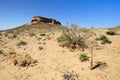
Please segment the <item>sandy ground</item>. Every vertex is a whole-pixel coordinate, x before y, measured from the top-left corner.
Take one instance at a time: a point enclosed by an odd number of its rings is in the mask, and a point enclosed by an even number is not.
[[[13,50],[17,53],[21,54],[28,53],[34,59],[38,61],[36,65],[33,66],[23,67],[13,65],[13,64],[10,59],[7,58],[2,55],[0,55],[0,80],[64,80],[64,79],[63,75],[66,73],[71,73],[75,79],[76,80],[120,80],[120,39],[120,35],[110,36],[107,35],[107,37],[109,37],[112,42],[112,44],[110,44],[102,45],[102,49],[96,50],[94,50],[94,63],[99,61],[107,64],[107,67],[99,68],[93,69],[95,70],[90,70],[90,61],[82,62],[79,60],[79,56],[82,52],[79,50],[70,51],[68,48],[64,48],[60,47],[56,39],[60,34],[61,33],[56,31],[54,35],[50,33],[49,32],[51,40],[46,39],[43,35],[39,41],[36,37],[28,37],[16,39],[10,40],[12,39],[4,39],[4,41],[0,43],[0,50],[4,50],[5,53],[9,53],[9,51]],[[21,46],[19,47],[15,45],[21,40],[26,41],[28,44],[24,46]],[[99,30],[95,32],[99,34],[104,34],[104,30]],[[89,57],[89,49],[85,50]],[[39,51],[39,47],[43,47],[43,49]]]

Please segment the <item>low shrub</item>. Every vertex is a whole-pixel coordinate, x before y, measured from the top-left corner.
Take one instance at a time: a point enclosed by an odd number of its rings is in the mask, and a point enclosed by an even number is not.
[[[0,50],[0,55],[3,54],[3,50]]]
[[[108,35],[116,35],[116,32],[114,31],[110,31],[112,30],[108,31],[105,33]]]
[[[46,36],[46,34],[45,33],[41,33],[40,36]]]
[[[80,31],[85,32],[85,33],[89,31],[89,29],[85,28],[81,28]]]
[[[72,72],[64,72],[62,76],[63,78],[63,80],[78,80],[78,75]]]
[[[90,58],[86,55],[88,54],[83,53],[79,55],[81,56],[79,58],[81,62],[83,62],[89,60],[88,58]]]
[[[35,35],[37,34],[33,33],[28,34],[31,36],[29,37],[37,36]]]
[[[63,42],[69,39],[64,35],[61,35],[61,36],[57,38],[58,43],[59,42]]]
[[[39,50],[43,50],[43,47],[41,46],[38,47]]]
[[[70,43],[71,45],[70,41],[66,35],[62,34],[61,36],[57,38],[57,40],[60,44],[60,46],[65,47],[69,47]]]
[[[70,47],[70,42],[66,41],[62,41],[61,43],[60,41],[60,46],[63,47]]]
[[[82,36],[80,36],[82,35],[76,32],[74,31],[76,30],[69,30],[71,29],[67,30],[63,31],[63,32],[61,36],[57,38],[57,40],[60,44],[60,45],[70,48],[75,49],[79,47],[81,48],[85,48],[87,45],[85,43],[85,38]]]
[[[12,34],[8,36],[8,39],[13,39],[17,37],[17,35],[16,34]]]
[[[27,42],[23,41],[21,41],[17,44],[18,45],[16,46],[27,45]]]
[[[0,50],[0,55],[2,55],[6,56],[6,55],[3,50]]]
[[[102,42],[104,43],[108,43],[108,44],[112,43],[109,39],[109,38],[104,35],[101,35],[100,40],[104,41]]]
[[[34,66],[37,62],[37,60],[35,60],[28,54],[13,54],[9,55],[10,60],[12,61],[14,65],[17,65],[21,67]]]
[[[66,29],[64,29],[61,36],[57,38],[57,41],[64,46],[69,48],[76,49],[82,49],[82,51],[84,51],[86,47],[87,49],[89,45],[89,43],[88,43],[90,38],[95,35],[93,33],[93,32],[87,29],[80,29],[80,27],[79,26],[75,24],[71,24],[70,26],[68,25],[70,28]]]

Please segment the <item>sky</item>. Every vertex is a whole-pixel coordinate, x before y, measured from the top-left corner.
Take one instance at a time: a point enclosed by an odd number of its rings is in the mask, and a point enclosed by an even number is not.
[[[81,27],[88,27],[86,28],[93,27],[101,28],[106,27],[114,27],[120,25],[120,0],[0,0],[0,30],[8,29],[16,27],[22,25],[26,23],[30,23],[32,16],[42,16],[50,18],[53,18],[61,22],[63,26],[64,25],[67,25],[67,23],[73,23],[77,24]]]

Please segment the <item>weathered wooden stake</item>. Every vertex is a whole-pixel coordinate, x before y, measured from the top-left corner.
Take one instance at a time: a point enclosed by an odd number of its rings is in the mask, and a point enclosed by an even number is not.
[[[90,60],[90,70],[93,70],[93,47],[91,47],[90,55],[91,53]]]

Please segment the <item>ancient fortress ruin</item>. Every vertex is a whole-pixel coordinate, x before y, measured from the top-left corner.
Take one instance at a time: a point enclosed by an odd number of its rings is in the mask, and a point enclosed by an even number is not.
[[[62,24],[58,21],[54,19],[50,18],[43,17],[39,16],[33,16],[31,22],[31,24],[35,24],[43,22],[43,23],[56,24],[60,25]]]

